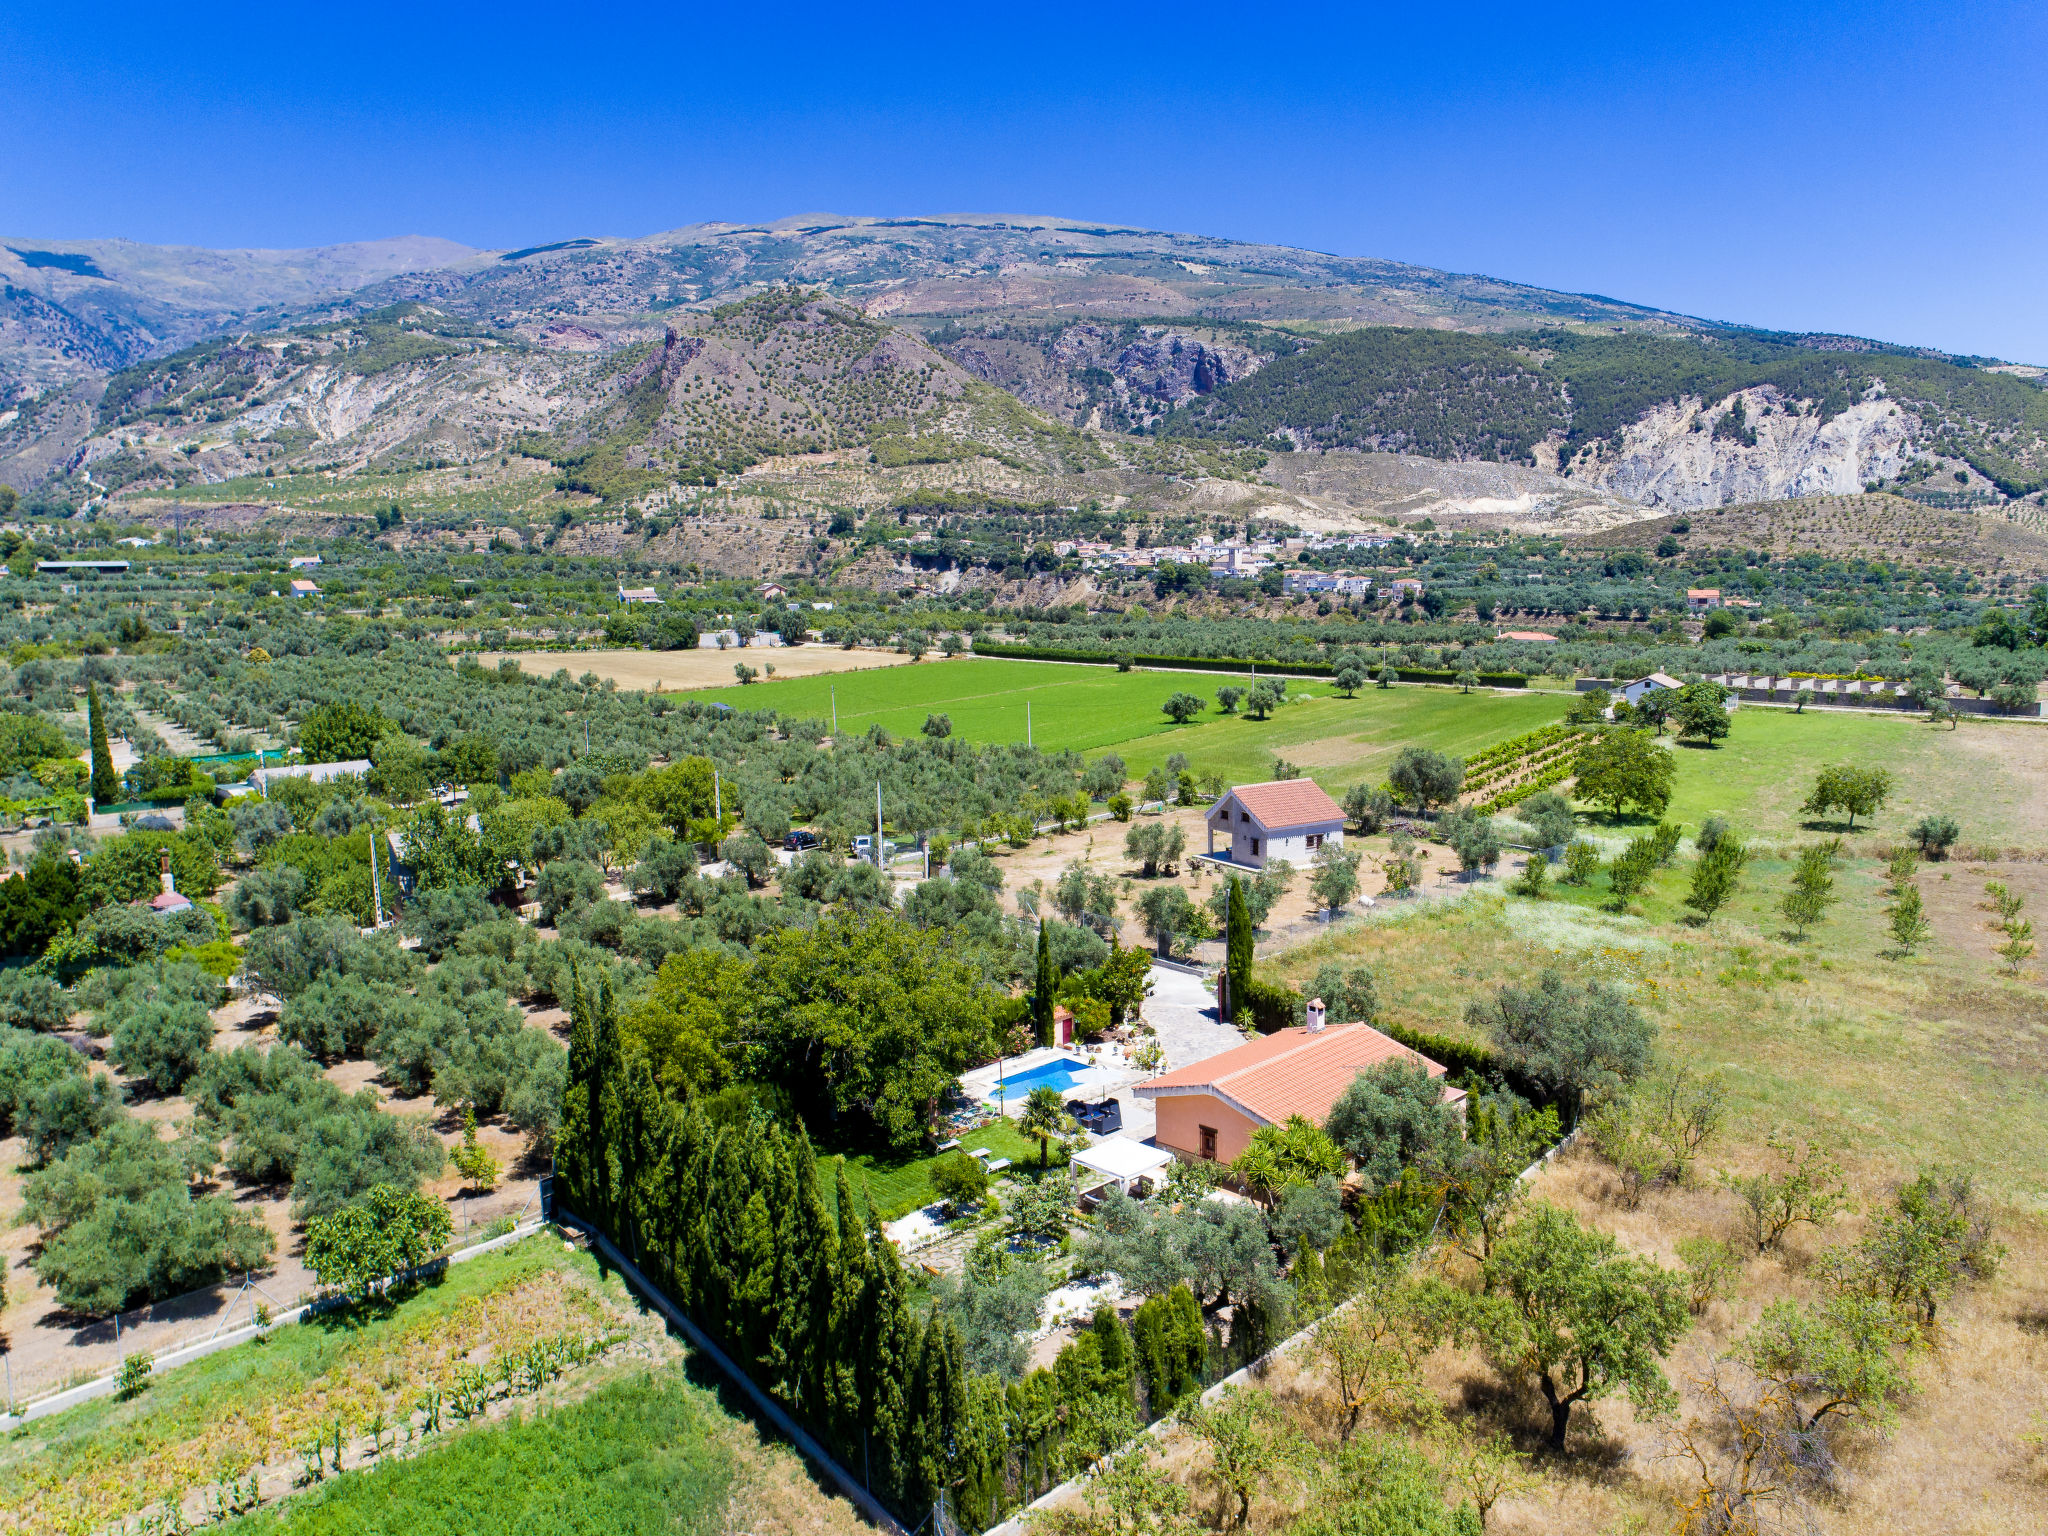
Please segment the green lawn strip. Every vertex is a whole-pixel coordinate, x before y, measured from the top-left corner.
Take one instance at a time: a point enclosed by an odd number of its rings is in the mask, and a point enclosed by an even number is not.
[[[405,1532],[407,1536],[468,1536],[483,1530],[545,1536],[603,1532],[607,1536],[720,1530],[738,1474],[734,1449],[724,1432],[729,1421],[710,1394],[673,1369],[603,1385],[578,1402],[529,1417],[516,1413],[503,1423],[461,1433],[413,1458],[390,1461],[372,1471],[353,1473],[222,1527],[241,1536],[352,1536],[365,1531]]]
[[[864,1181],[881,1220],[891,1221],[934,1202],[938,1197],[930,1182],[930,1170],[938,1160],[937,1154],[907,1157],[863,1152],[848,1154],[819,1155],[818,1176],[827,1201],[836,1212],[836,1179],[839,1163],[846,1162],[849,1181],[857,1195]],[[961,1136],[961,1151],[971,1152],[986,1147],[996,1159],[1010,1158],[1015,1175],[1031,1177],[1038,1173],[1039,1143],[1020,1134],[1009,1120],[1005,1119]],[[1053,1166],[1059,1166],[1056,1151]]]
[[[947,713],[957,736],[979,743],[1023,743],[1026,738],[1026,702],[1031,703],[1030,738],[1037,747],[1092,752],[1147,731],[1174,729],[1160,709],[1168,695],[1189,686],[1169,675],[1066,664],[965,657],[857,672],[775,680],[751,685],[744,692],[745,704],[830,721],[835,693],[840,731],[863,731],[875,724],[897,736],[916,733],[930,713]],[[742,696],[722,687],[683,696],[737,705]],[[744,660],[756,666],[775,660],[772,652],[749,653]]]
[[[115,1478],[115,1491],[140,1495],[123,1507],[131,1510],[166,1492],[157,1483],[198,1485],[245,1472],[246,1465],[194,1465],[186,1449],[219,1425],[241,1419],[264,1424],[278,1410],[331,1382],[356,1386],[376,1374],[386,1346],[405,1336],[430,1335],[447,1326],[458,1310],[550,1268],[599,1275],[593,1260],[540,1236],[459,1265],[392,1304],[349,1309],[273,1330],[264,1342],[243,1344],[152,1376],[146,1390],[127,1402],[101,1397],[35,1422],[0,1443],[0,1508],[21,1507],[30,1490],[59,1481],[86,1482],[127,1466],[129,1475]],[[254,1445],[251,1460],[285,1455],[289,1445]]]
[[[1402,746],[1418,744],[1462,756],[1560,717],[1568,703],[1564,698],[1422,687],[1368,688],[1345,700],[1326,679],[1288,679],[1293,701],[1262,721],[1222,714],[1213,703],[1216,687],[1249,684],[1245,676],[1134,671],[1071,664],[965,657],[950,661],[759,683],[744,690],[747,704],[829,720],[835,691],[841,731],[880,725],[897,736],[916,732],[929,714],[947,713],[956,735],[978,742],[1023,742],[1026,700],[1031,703],[1031,739],[1041,750],[1114,751],[1139,775],[1178,751],[1196,768],[1239,782],[1269,778],[1273,755],[1303,750],[1310,775],[1333,789],[1382,775]],[[1176,727],[1159,711],[1169,694],[1194,692],[1210,702],[1206,713],[1186,726]],[[733,689],[720,688],[683,695],[728,704],[740,701]]]

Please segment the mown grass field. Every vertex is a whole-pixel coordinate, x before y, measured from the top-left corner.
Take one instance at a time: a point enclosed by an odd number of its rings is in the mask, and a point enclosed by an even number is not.
[[[2047,728],[2029,722],[1971,719],[1953,730],[1929,724],[1918,716],[1756,708],[1737,710],[1729,737],[1712,749],[1677,747],[1679,771],[1669,818],[1696,826],[1710,814],[1726,815],[1748,835],[1777,838],[1809,836],[1823,828],[1799,809],[1820,767],[1836,762],[1888,768],[1895,776],[1895,794],[1868,830],[1896,840],[1925,813],[1948,813],[1959,819],[1965,843],[2039,841],[2048,824]]]
[[[851,676],[778,679],[737,692],[725,688],[684,695],[737,706],[743,703],[830,721],[835,697],[840,730],[863,730],[875,723],[897,736],[919,730],[930,713],[948,714],[955,733],[976,742],[1023,742],[1029,703],[1031,742],[1042,749],[1069,749],[1092,755],[1114,749],[1138,775],[1177,752],[1186,754],[1197,773],[1214,772],[1237,782],[1267,778],[1276,752],[1298,763],[1328,788],[1381,776],[1401,746],[1414,744],[1462,755],[1559,717],[1568,701],[1556,694],[1516,694],[1415,687],[1368,688],[1345,700],[1326,679],[1288,679],[1292,701],[1263,722],[1221,713],[1214,704],[1215,689],[1250,679],[1220,674],[1137,671],[1122,674],[1110,667],[964,657]],[[1182,690],[1210,701],[1199,719],[1178,728],[1160,710],[1167,697]]]
[[[864,673],[793,678],[684,695],[733,705],[744,703],[831,720],[835,701],[842,732],[878,724],[894,735],[916,732],[931,713],[948,714],[956,734],[977,742],[1022,742],[1028,702],[1032,742],[1043,749],[1119,753],[1135,776],[1181,752],[1197,771],[1240,783],[1268,779],[1278,754],[1333,791],[1382,778],[1400,748],[1415,744],[1462,757],[1563,716],[1568,694],[1474,691],[1419,686],[1369,687],[1348,700],[1324,679],[1289,679],[1290,701],[1264,721],[1222,714],[1213,703],[1216,688],[1249,680],[1220,674],[1132,671],[1070,664],[964,657]],[[1828,830],[1798,810],[1821,766],[1838,761],[1889,767],[1898,782],[1893,800],[1863,833],[1896,840],[1924,813],[1956,815],[1966,844],[2030,842],[2048,835],[2048,729],[2024,722],[1971,719],[1952,731],[1914,716],[1748,707],[1734,715],[1731,735],[1715,748],[1676,747],[1678,774],[1669,818],[1696,827],[1709,815],[1726,815],[1746,837],[1797,838]],[[1175,691],[1195,692],[1210,704],[1197,720],[1177,728],[1159,709]]]

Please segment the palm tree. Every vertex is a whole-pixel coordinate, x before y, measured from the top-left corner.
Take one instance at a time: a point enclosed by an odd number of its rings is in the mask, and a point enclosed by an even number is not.
[[[1029,1092],[1019,1124],[1020,1131],[1027,1136],[1036,1136],[1040,1142],[1042,1168],[1048,1165],[1050,1137],[1063,1131],[1067,1127],[1068,1119],[1057,1089],[1040,1085]]]

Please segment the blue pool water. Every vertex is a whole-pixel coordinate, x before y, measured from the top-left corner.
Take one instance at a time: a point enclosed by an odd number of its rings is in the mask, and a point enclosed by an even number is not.
[[[997,1085],[992,1085],[985,1096],[986,1101],[999,1103],[1028,1096],[1032,1089],[1039,1087],[1051,1087],[1058,1090],[1065,1090],[1074,1086],[1080,1073],[1089,1070],[1085,1061],[1068,1058],[1060,1058],[1043,1063],[1024,1072],[1009,1074]]]

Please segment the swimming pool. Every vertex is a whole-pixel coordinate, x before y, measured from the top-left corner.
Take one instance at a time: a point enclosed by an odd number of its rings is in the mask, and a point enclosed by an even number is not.
[[[1065,1090],[1074,1086],[1082,1073],[1090,1069],[1087,1062],[1071,1058],[1059,1058],[1042,1063],[1023,1072],[1009,1074],[998,1084],[991,1086],[984,1096],[987,1102],[1000,1103],[1025,1097],[1035,1088],[1044,1087]]]

